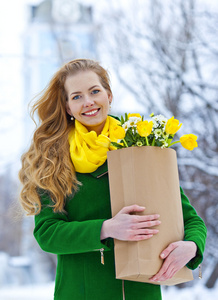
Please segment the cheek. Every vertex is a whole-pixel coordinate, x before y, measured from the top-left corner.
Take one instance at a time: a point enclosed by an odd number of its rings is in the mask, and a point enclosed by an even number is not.
[[[67,101],[66,106],[67,111],[72,109],[72,105],[71,102]]]
[[[76,105],[72,102],[67,102],[66,108],[68,113],[73,114],[76,110]]]

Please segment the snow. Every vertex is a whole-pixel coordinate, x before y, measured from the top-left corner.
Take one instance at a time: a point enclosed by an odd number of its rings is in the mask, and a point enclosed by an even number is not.
[[[218,287],[213,289],[208,289],[200,285],[196,285],[195,287],[190,288],[178,289],[174,287],[170,287],[166,290],[163,289],[163,300],[189,300],[214,300],[218,299]]]
[[[17,257],[11,257],[10,260],[10,265],[14,267],[18,267],[23,266],[21,267],[26,267],[31,265],[31,261],[30,257],[23,256],[19,256]]]
[[[3,300],[39,300],[37,299],[44,300],[52,300],[53,298],[54,282],[43,285],[34,285],[18,287],[14,286],[0,289],[0,299]],[[218,286],[212,289],[208,289],[198,284],[193,287],[189,288],[179,289],[175,287],[162,287],[162,296],[163,300],[204,300],[214,300],[218,299]]]
[[[0,289],[0,299],[3,300],[39,300],[37,299],[44,300],[52,300],[53,298],[53,294],[54,284],[53,282],[45,285],[35,285],[23,286],[19,287],[19,286],[6,287],[2,289]]]

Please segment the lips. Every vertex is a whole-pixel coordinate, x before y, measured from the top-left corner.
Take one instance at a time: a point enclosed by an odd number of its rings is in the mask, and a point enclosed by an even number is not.
[[[93,109],[86,112],[82,113],[82,115],[87,116],[95,116],[98,112],[100,109],[100,108],[96,109]]]

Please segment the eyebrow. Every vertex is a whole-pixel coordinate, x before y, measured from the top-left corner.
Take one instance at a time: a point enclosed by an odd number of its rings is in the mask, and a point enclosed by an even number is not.
[[[95,85],[93,86],[88,89],[89,91],[96,87],[101,87],[99,85]],[[74,94],[78,94],[82,92],[80,91],[76,91],[78,92],[74,92],[70,94],[70,96]]]

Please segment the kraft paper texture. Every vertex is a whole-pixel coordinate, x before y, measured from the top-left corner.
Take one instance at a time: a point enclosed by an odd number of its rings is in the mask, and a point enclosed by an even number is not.
[[[177,162],[176,151],[172,149],[162,149],[158,147],[148,146],[142,147],[132,147],[108,152],[108,164],[110,191],[112,214],[114,216],[125,206],[135,204],[146,207],[145,211],[141,214],[160,214],[160,219],[161,223],[158,227],[159,233],[155,235],[150,239],[137,242],[130,242],[114,240],[115,248],[115,256],[116,278],[121,279],[143,282],[149,282],[149,278],[157,273],[163,262],[159,257],[160,253],[172,242],[183,240],[184,234],[184,229]],[[156,284],[169,285],[173,285],[193,280],[192,270],[185,267],[175,274],[173,278]]]

